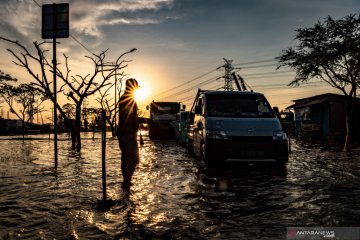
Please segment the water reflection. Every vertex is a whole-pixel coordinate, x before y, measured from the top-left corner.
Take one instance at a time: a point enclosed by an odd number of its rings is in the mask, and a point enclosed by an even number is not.
[[[359,203],[353,200],[360,198],[360,190],[358,186],[360,167],[358,150],[348,154],[319,147],[305,146],[297,142],[292,143],[293,151],[285,169],[279,169],[270,165],[233,165],[218,169],[208,169],[197,159],[185,153],[184,149],[171,142],[156,142],[146,141],[140,150],[141,156],[140,164],[133,178],[134,182],[130,192],[124,192],[121,186],[120,156],[117,142],[114,138],[107,141],[107,195],[114,203],[107,209],[96,208],[98,200],[102,198],[100,136],[84,135],[83,146],[81,153],[72,152],[66,135],[60,135],[59,150],[59,165],[56,172],[53,167],[52,144],[47,138],[28,141],[1,140],[0,157],[0,239],[34,238],[49,239],[55,238],[60,239],[275,239],[284,238],[286,226],[358,226],[360,222]]]

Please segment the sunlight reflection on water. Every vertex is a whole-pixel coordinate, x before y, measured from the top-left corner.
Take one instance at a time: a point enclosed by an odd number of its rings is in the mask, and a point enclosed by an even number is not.
[[[99,210],[95,207],[97,200],[102,198],[101,169],[101,148],[100,135],[95,135],[95,140],[89,132],[83,135],[83,148],[80,153],[72,151],[66,134],[59,136],[59,168],[54,171],[53,145],[46,135],[37,136],[36,140],[28,141],[0,139],[0,189],[1,193],[0,218],[0,239],[34,238],[51,239],[55,238],[66,239],[157,239],[242,239],[272,239],[284,238],[285,228],[289,226],[297,226],[301,223],[310,226],[356,226],[360,225],[359,203],[353,200],[360,198],[360,189],[358,185],[360,178],[359,150],[349,154],[322,149],[318,147],[306,147],[294,141],[292,145],[293,149],[286,171],[280,171],[270,166],[233,166],[219,170],[207,169],[195,158],[186,154],[184,149],[173,142],[157,142],[145,141],[145,145],[140,148],[141,159],[133,179],[133,185],[130,193],[123,192],[121,188],[120,154],[117,140],[109,138],[107,142],[107,193],[109,198],[114,200],[113,206],[107,210]]]

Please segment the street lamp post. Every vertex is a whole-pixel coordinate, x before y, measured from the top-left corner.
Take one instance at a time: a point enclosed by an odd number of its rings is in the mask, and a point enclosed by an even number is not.
[[[120,55],[117,60],[115,64],[115,95],[115,104],[114,102],[115,114],[114,118],[115,124],[114,123],[115,128],[115,132],[117,128],[117,116],[116,112],[117,104],[117,81],[118,83],[117,74],[117,70],[119,66],[120,66],[122,62],[119,63],[119,60],[125,55],[136,51],[137,49],[138,48],[134,48]]]

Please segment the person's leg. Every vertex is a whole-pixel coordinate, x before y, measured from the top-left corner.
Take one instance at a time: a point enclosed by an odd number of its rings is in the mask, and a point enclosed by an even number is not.
[[[130,186],[132,177],[139,161],[139,154],[137,141],[136,136],[136,134],[132,135],[124,136],[121,136],[119,141],[121,150],[122,151],[121,168],[123,176],[124,181],[123,185],[126,187]]]

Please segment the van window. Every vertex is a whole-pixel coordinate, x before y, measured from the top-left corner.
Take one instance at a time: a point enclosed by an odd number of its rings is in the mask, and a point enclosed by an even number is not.
[[[229,94],[209,94],[207,97],[207,110],[208,116],[217,117],[228,117],[251,118],[257,117],[262,118],[271,118],[275,117],[268,102],[263,96],[259,95],[251,95]]]

